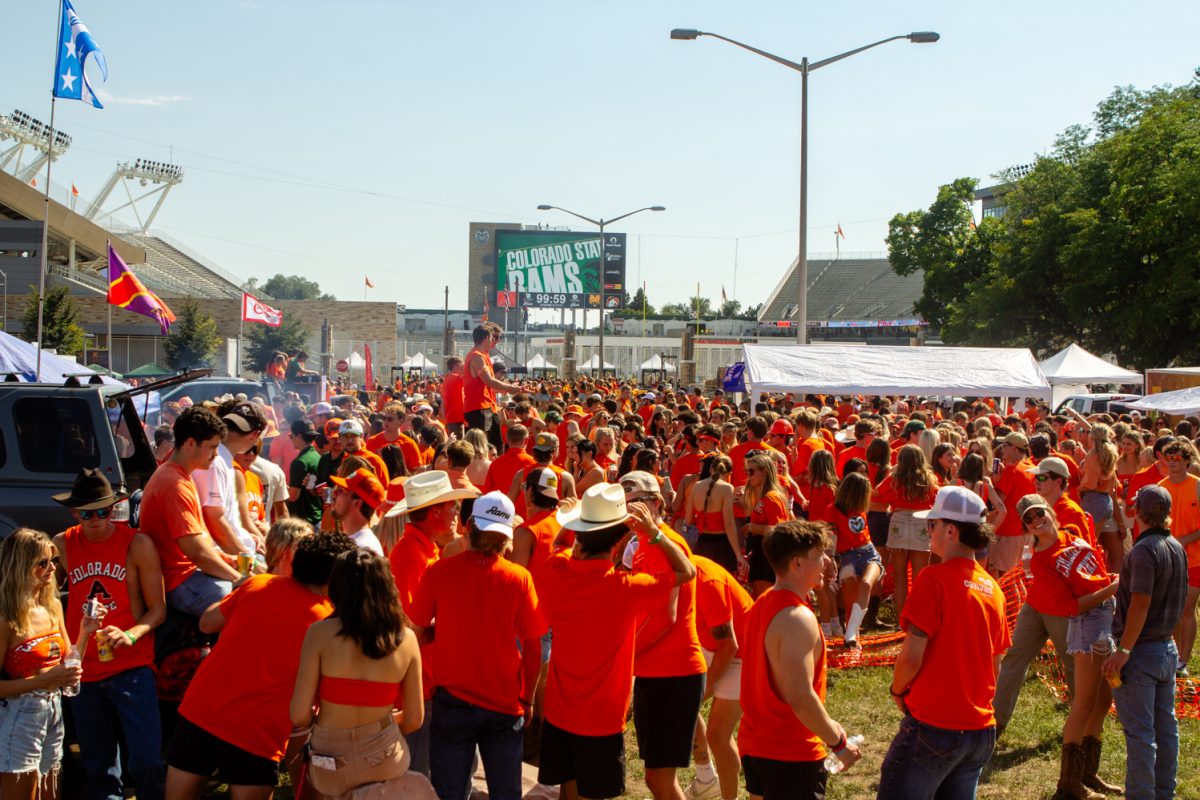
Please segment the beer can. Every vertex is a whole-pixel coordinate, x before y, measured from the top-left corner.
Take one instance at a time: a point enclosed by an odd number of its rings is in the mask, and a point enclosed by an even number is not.
[[[1105,678],[1109,684],[1111,688],[1115,689],[1122,685],[1122,681],[1119,673],[1112,673],[1110,674],[1105,674]]]
[[[247,577],[251,575],[254,563],[254,554],[249,552],[238,553],[237,560],[237,569],[242,576]]]
[[[98,657],[101,662],[111,662],[114,657],[112,646],[107,637],[97,637],[97,645]]]
[[[99,616],[100,602],[95,598],[89,598],[85,603],[83,609],[84,616],[89,619],[95,619]]]

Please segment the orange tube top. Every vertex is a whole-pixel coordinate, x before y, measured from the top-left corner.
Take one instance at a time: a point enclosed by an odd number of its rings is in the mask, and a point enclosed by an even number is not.
[[[319,680],[318,695],[321,700],[344,705],[366,707],[392,707],[397,699],[399,683],[341,678],[322,675]]]
[[[58,665],[66,653],[66,643],[60,632],[56,629],[46,634],[29,639],[15,646],[6,653],[3,662],[3,672],[12,679],[26,678]]]

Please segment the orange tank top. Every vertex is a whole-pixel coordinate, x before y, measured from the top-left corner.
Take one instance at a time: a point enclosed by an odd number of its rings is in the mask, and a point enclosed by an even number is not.
[[[464,413],[484,409],[496,410],[497,406],[493,390],[481,378],[472,375],[471,366],[474,360],[478,360],[482,366],[482,373],[489,377],[493,376],[492,362],[486,354],[476,348],[468,353],[465,360],[463,378]]]
[[[320,675],[318,687],[318,696],[323,701],[351,706],[368,707],[392,707],[398,698],[399,683],[343,678]]]
[[[10,679],[26,678],[58,665],[68,649],[67,642],[58,629],[56,628],[48,633],[25,640],[8,651],[5,655],[3,663],[3,672]]]
[[[723,511],[706,511],[702,513],[699,529],[700,533],[707,534],[711,533],[724,535],[724,516]]]
[[[771,670],[765,647],[765,637],[769,625],[780,611],[804,605],[802,598],[792,591],[771,589],[760,596],[747,614],[745,625],[745,643],[742,647],[741,703],[744,711],[737,745],[742,754],[788,762],[810,762],[823,760],[827,754],[822,740],[801,723],[790,706],[780,698]],[[823,703],[826,695],[825,641],[818,628],[818,644],[814,664],[813,687]]]
[[[1188,474],[1183,482],[1176,484],[1168,477],[1158,484],[1167,489],[1171,496],[1171,532],[1177,539],[1200,528],[1200,502],[1197,498],[1197,485],[1200,481],[1198,477]],[[1185,545],[1189,568],[1200,567],[1200,540]]]

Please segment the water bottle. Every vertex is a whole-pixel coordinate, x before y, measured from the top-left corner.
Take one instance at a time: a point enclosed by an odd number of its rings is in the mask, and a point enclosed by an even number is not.
[[[833,775],[839,773],[845,768],[842,762],[835,753],[831,751],[827,756],[824,763],[825,768],[828,774]],[[865,740],[863,735],[859,734],[848,738],[847,744],[851,744],[859,747]]]
[[[82,663],[80,654],[77,648],[73,646],[63,660],[63,664],[68,667],[80,667]],[[73,683],[62,687],[62,695],[69,697],[77,696],[80,690],[80,685],[78,680]]]

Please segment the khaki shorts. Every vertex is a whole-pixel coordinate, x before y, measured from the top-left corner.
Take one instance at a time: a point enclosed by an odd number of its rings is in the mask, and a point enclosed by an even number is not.
[[[742,665],[742,660],[736,657],[730,660],[726,669],[716,682],[714,689],[713,696],[720,699],[737,702],[740,698],[740,692]],[[702,649],[702,653],[708,666],[712,664],[714,653],[706,649]]]
[[[309,778],[314,788],[323,795],[336,797],[344,795],[363,785],[391,780],[404,774],[409,764],[409,754],[404,738],[390,713],[385,719],[354,728],[334,729],[315,724],[310,741]]]
[[[899,510],[893,512],[891,516],[887,542],[890,549],[901,549],[924,552],[928,552],[930,548],[930,539],[927,527],[926,520],[914,517],[914,510]]]

